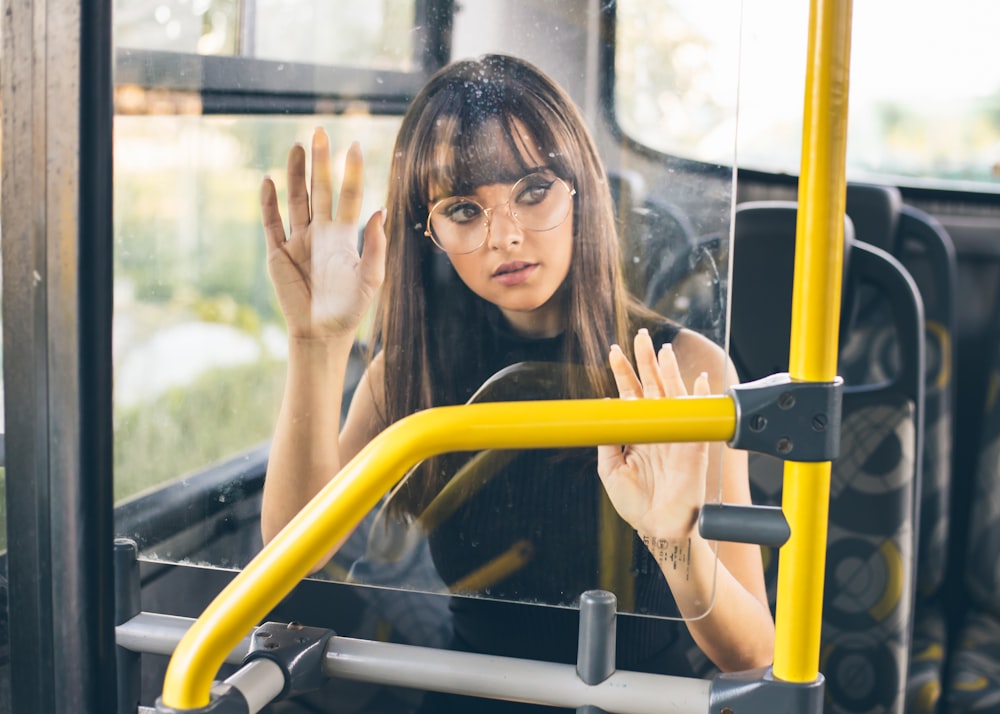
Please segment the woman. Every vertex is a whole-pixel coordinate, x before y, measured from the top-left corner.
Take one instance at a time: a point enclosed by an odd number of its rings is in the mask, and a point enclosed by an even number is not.
[[[386,426],[421,408],[465,402],[495,370],[522,360],[575,364],[585,375],[564,385],[566,396],[668,397],[717,393],[737,379],[723,352],[708,340],[645,310],[624,292],[612,203],[605,174],[583,120],[566,94],[534,66],[512,57],[494,55],[453,64],[434,75],[410,105],[397,137],[386,208],[368,219],[359,257],[355,229],[361,202],[362,157],[356,143],[347,153],[345,175],[334,215],[328,139],[320,129],[313,136],[311,197],[306,189],[304,148],[293,147],[288,162],[290,231],[286,239],[273,182],[265,178],[261,198],[271,276],[289,328],[288,381],[272,445],[264,493],[261,528],[267,542],[349,459]],[[594,471],[616,512],[634,529],[636,545],[651,568],[638,563],[637,590],[652,603],[671,598],[680,614],[699,618],[686,623],[694,642],[722,670],[742,670],[771,663],[774,625],[767,604],[758,547],[727,543],[715,545],[698,536],[697,515],[707,492],[733,504],[750,502],[745,455],[718,444],[633,445],[605,445],[581,455],[532,454],[512,466],[442,525],[430,542],[435,562],[443,573],[470,556],[466,529],[476,529],[475,537],[491,539],[507,520],[482,516],[496,512],[499,488],[535,531],[530,564],[498,586],[529,598],[544,574],[565,573],[570,601],[589,581],[573,565],[595,542]],[[536,622],[484,623],[476,603],[457,599],[453,610],[459,647],[502,654],[538,655]],[[342,429],[339,423],[346,365],[355,331],[381,287],[375,354],[357,388]],[[392,508],[403,515],[418,515],[448,479],[448,459],[438,459],[413,474],[395,496]],[[619,636],[620,667],[655,671],[672,668],[656,658],[672,637],[662,626]],[[568,504],[582,509],[570,534],[556,522],[543,526],[549,505],[565,513]],[[571,660],[577,643],[565,632],[553,657]]]

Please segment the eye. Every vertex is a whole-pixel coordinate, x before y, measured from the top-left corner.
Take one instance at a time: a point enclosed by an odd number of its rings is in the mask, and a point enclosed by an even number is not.
[[[514,198],[515,202],[520,205],[534,205],[543,202],[548,195],[555,181],[555,180],[543,175],[533,175],[523,179]]]
[[[482,214],[482,210],[481,206],[473,201],[464,199],[457,199],[440,207],[439,211],[441,215],[456,224],[463,224],[475,220]]]

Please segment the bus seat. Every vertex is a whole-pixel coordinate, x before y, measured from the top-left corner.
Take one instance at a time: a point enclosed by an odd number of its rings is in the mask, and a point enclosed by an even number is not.
[[[954,303],[956,260],[952,240],[936,220],[913,207],[903,204],[897,188],[870,184],[849,184],[847,188],[847,212],[856,227],[856,238],[874,244],[893,254],[913,277],[925,305],[925,384],[923,460],[919,515],[919,538],[915,619],[906,710],[915,714],[929,714],[935,707],[942,691],[947,628],[943,589],[948,547],[953,395],[952,358],[955,330]],[[897,368],[897,347],[886,305],[870,292],[856,301],[851,340],[842,345],[841,368],[843,377],[863,381],[882,379]]]
[[[623,270],[627,287],[634,296],[661,314],[720,341],[724,335],[725,291],[728,240],[716,235],[701,236],[683,209],[672,203],[649,193],[643,178],[638,172],[624,170],[609,172],[608,179],[618,218],[622,247]]]
[[[854,226],[854,235],[855,239],[882,249],[895,256],[897,252],[899,216],[902,206],[902,199],[899,189],[892,186],[855,182],[849,182],[846,188],[846,212]]]
[[[1000,705],[1000,569],[996,555],[1000,549],[1000,481],[997,477],[1000,459],[1000,349],[993,358],[984,410],[982,443],[972,486],[963,580],[966,608],[958,635],[951,648],[945,711],[951,714],[978,711],[996,711]]]
[[[820,666],[826,680],[827,712],[903,712],[913,612],[916,546],[916,501],[920,482],[923,387],[923,340],[921,299],[911,278],[891,254],[854,238],[853,223],[845,217],[844,305],[851,305],[861,285],[878,291],[889,302],[904,358],[895,374],[882,382],[844,382],[840,456],[833,463]],[[731,356],[743,381],[787,371],[797,207],[794,202],[755,202],[737,206],[733,246]],[[751,484],[755,504],[781,505],[782,463],[770,456],[750,454]],[[765,567],[773,607],[777,564],[775,552],[764,549]],[[851,340],[852,310],[843,308],[840,341]]]
[[[627,171],[609,172],[608,179],[620,226],[625,277],[627,286],[632,293],[641,299],[644,295],[651,278],[658,266],[675,262],[677,257],[686,252],[694,242],[695,229],[682,209],[677,206],[649,194],[643,176],[637,172]]]

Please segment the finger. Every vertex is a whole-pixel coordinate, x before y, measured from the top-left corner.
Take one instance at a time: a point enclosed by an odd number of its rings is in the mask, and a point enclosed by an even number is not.
[[[707,372],[703,371],[699,375],[695,382],[693,389],[693,394],[696,396],[708,396],[711,392],[710,382]]]
[[[284,227],[278,204],[276,188],[273,180],[269,177],[265,177],[261,186],[260,197],[262,222],[269,249],[280,247],[286,241]]]
[[[363,195],[363,157],[359,143],[356,141],[351,144],[346,154],[345,163],[344,177],[340,192],[337,209],[337,222],[356,225],[361,211]]]
[[[643,396],[650,398],[664,397],[669,395],[658,364],[657,357],[651,338],[647,330],[644,328],[639,330],[634,339],[634,349],[639,378],[642,384]]]
[[[626,356],[618,345],[614,344],[610,347],[609,362],[621,399],[638,399],[642,393],[642,386]]]
[[[311,180],[312,212],[315,219],[327,221],[332,220],[333,185],[331,168],[330,147],[328,135],[322,128],[317,128],[314,132],[312,142],[312,165]]]
[[[667,396],[675,397],[682,396],[686,396],[688,392],[682,376],[680,370],[672,345],[666,342],[661,348],[657,356],[658,360],[659,370],[665,386]]]
[[[288,187],[288,197],[290,225],[292,233],[307,228],[311,218],[310,213],[308,193],[306,189],[305,176],[305,149],[299,144],[295,144],[289,152],[287,165]]]
[[[360,267],[360,274],[365,283],[374,288],[378,287],[383,283],[385,272],[386,238],[384,228],[386,209],[384,208],[372,214],[365,228]]]

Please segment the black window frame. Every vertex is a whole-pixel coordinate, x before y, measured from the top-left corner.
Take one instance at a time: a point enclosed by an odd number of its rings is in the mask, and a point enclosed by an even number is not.
[[[201,114],[222,114],[269,115],[278,114],[334,114],[357,108],[361,102],[373,113],[401,113],[432,74],[448,62],[451,52],[451,35],[454,0],[416,0],[414,21],[416,70],[411,72],[275,61],[246,56],[247,44],[241,43],[244,55],[216,56],[122,47],[115,50],[115,87],[133,86],[143,89],[198,94],[201,99]],[[240,32],[250,32],[245,19]]]

